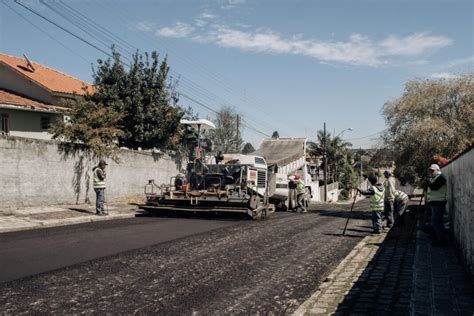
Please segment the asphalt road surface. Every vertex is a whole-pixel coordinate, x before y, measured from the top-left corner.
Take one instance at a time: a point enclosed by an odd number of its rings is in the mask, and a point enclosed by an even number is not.
[[[293,311],[316,290],[318,286],[337,265],[352,249],[361,238],[370,233],[370,213],[365,211],[368,207],[367,202],[359,202],[356,206],[345,238],[341,236],[350,205],[315,206],[308,214],[292,213],[275,213],[266,221],[172,218],[154,217],[96,223],[36,231],[0,235],[0,267],[2,278],[11,279],[52,269],[58,269],[0,284],[0,305],[4,314],[41,313],[76,313],[99,314],[105,313],[178,315],[239,314],[287,314]]]

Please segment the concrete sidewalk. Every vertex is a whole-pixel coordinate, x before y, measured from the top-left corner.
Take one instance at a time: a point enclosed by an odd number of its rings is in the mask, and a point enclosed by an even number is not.
[[[0,210],[0,233],[1,233],[50,227],[67,225],[90,222],[135,217],[138,211],[138,206],[131,204],[120,204],[109,204],[108,207],[109,216],[97,216],[95,213],[95,206],[87,204],[37,207],[31,207],[16,209]]]
[[[312,296],[298,308],[294,315],[378,315],[382,314],[407,315],[474,315],[474,293],[473,286],[457,257],[453,247],[432,247],[429,238],[418,229],[414,218],[408,218],[403,227],[396,227],[379,235],[366,236],[338,266]]]

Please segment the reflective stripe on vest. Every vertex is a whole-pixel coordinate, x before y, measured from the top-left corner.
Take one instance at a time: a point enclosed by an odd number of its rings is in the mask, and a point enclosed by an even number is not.
[[[398,190],[397,190],[394,192],[395,200],[400,202],[403,201],[408,200],[409,198],[407,194],[402,191]]]
[[[433,201],[447,201],[447,184],[445,183],[444,185],[437,190],[433,190],[428,187],[427,192],[427,198],[428,202]],[[442,175],[439,172],[436,176],[429,180],[431,182],[429,183],[434,183],[436,179],[440,176]]]
[[[305,193],[306,190],[304,185],[300,179],[297,183],[296,190],[297,194],[300,194]]]
[[[374,195],[371,195],[369,199],[371,211],[375,211],[380,212],[384,210],[384,191],[386,190],[379,190],[376,186],[372,186],[372,190],[374,191]]]
[[[104,178],[104,180],[100,180],[97,174],[97,170],[100,168],[95,168],[93,172],[93,188],[96,189],[102,189],[106,188],[106,183]]]

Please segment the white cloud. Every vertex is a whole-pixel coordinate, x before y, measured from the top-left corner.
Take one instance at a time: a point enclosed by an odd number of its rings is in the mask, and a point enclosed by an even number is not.
[[[135,26],[135,27],[138,31],[147,32],[151,32],[155,28],[155,24],[151,22],[145,21],[139,21]]]
[[[434,36],[427,33],[417,33],[404,37],[399,37],[392,35],[385,39],[380,42],[380,46],[385,50],[384,55],[404,55],[408,56],[413,55],[418,55],[426,52],[427,51],[436,49],[448,46],[452,44],[453,40],[449,38],[442,36]]]
[[[246,0],[225,0],[223,1],[222,2],[221,9],[227,10],[232,9],[239,5],[247,3],[246,2]]]
[[[196,17],[195,22],[196,26],[201,27],[206,26],[209,22],[210,21],[216,19],[218,16],[209,12],[203,12]]]
[[[351,34],[347,40],[329,40],[307,39],[301,34],[285,37],[279,33],[268,29],[246,30],[216,23],[217,16],[205,11],[196,17],[194,25],[179,22],[169,27],[164,27],[156,31],[157,36],[182,38],[187,37],[194,41],[202,43],[213,43],[221,47],[234,48],[253,52],[275,54],[287,54],[307,56],[316,59],[320,62],[345,64],[361,66],[370,66],[374,67],[391,64],[398,65],[421,65],[429,62],[423,58],[425,54],[452,44],[453,40],[447,37],[434,35],[424,32],[411,34],[404,37],[392,35],[377,41],[358,33]],[[474,60],[474,55],[466,59],[451,62],[453,63],[463,63]],[[394,57],[411,57],[417,56],[416,60],[398,60]],[[139,26],[146,32],[149,28],[149,24],[143,23]],[[233,0],[231,4],[244,3],[239,0]]]
[[[440,73],[435,73],[431,74],[432,79],[433,78],[440,79],[448,79],[446,80],[452,79],[456,79],[460,77],[461,76],[452,73],[442,72]]]
[[[471,67],[474,67],[474,54],[473,56],[469,56],[469,57],[452,60],[452,61],[448,63],[447,67],[451,68],[452,67],[460,66],[461,65],[470,64]]]
[[[165,37],[172,37],[179,38],[186,37],[191,34],[194,30],[195,29],[194,27],[190,25],[185,23],[178,22],[173,25],[174,26],[168,27],[164,27],[158,30],[154,33],[158,36]]]
[[[358,65],[369,65],[374,66],[381,63],[371,42],[369,39],[359,34],[353,34],[347,42],[327,42],[311,40],[304,40],[300,36],[289,39],[285,39],[277,33],[269,31],[245,32],[228,28],[219,28],[215,34],[215,43],[222,47],[233,47],[248,51],[282,54],[306,55],[323,61],[332,62],[340,62]]]

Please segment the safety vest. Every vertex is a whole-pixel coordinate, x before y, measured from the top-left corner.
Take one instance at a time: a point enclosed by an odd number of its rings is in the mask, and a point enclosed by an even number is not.
[[[297,194],[301,194],[306,192],[305,187],[301,180],[298,180],[297,183],[296,190]]]
[[[372,190],[374,191],[374,195],[371,195],[369,199],[371,212],[372,211],[382,212],[384,209],[384,193],[385,189],[381,190],[379,190],[376,186],[372,186]]]
[[[105,179],[101,181],[97,174],[97,170],[101,168],[98,167],[94,169],[93,174],[93,188],[96,189],[104,189],[106,188],[106,184]]]
[[[433,190],[428,187],[427,192],[427,198],[428,202],[437,201],[447,201],[447,184],[445,183],[444,185],[437,190]],[[434,183],[436,179],[440,176],[442,175],[439,172],[436,176],[430,179],[430,183]]]
[[[402,191],[398,190],[395,190],[394,194],[395,198],[395,201],[401,202],[403,201],[407,201],[409,198],[407,194]]]

